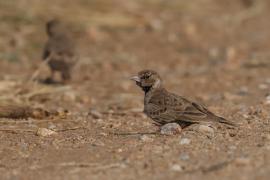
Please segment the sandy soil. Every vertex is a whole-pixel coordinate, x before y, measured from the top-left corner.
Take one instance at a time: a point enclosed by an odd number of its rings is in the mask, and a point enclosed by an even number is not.
[[[0,119],[0,179],[139,179],[210,179],[265,180],[270,178],[270,124],[269,120],[270,98],[269,94],[270,84],[269,24],[270,8],[268,0],[195,0],[191,1],[137,0],[100,0],[56,1],[18,0],[14,1],[0,1],[0,103],[22,104],[45,109],[49,111],[55,110],[59,111],[68,110],[68,115],[39,119]],[[184,129],[179,135],[167,136],[154,133],[158,128],[142,113],[143,105],[143,94],[139,88],[127,78],[145,68],[157,70],[163,78],[166,88],[171,91],[207,105],[215,113],[240,124],[238,129],[221,128],[216,130],[211,136],[189,129]],[[46,38],[44,27],[45,22],[53,17],[58,17],[67,23],[76,38],[81,59],[74,70],[72,83],[66,85],[47,85],[28,81],[41,63],[41,54]],[[38,128],[46,128],[58,133],[47,137],[38,136],[36,132]],[[45,66],[41,66],[38,78],[42,79],[48,76],[50,70]]]

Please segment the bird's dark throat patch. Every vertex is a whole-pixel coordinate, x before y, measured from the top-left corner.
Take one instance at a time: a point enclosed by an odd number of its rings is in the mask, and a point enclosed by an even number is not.
[[[152,86],[146,86],[142,87],[141,85],[142,90],[146,93],[145,94],[149,92],[151,90]]]

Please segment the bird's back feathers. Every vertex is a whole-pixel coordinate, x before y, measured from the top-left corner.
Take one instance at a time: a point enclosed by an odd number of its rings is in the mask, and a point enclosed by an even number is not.
[[[208,110],[208,109],[201,105],[190,101],[181,96],[168,92],[163,87],[159,89],[155,89],[147,94],[146,93],[145,100],[145,107],[144,112],[151,118],[158,123],[163,124],[175,122],[200,123],[209,123],[214,122],[222,123],[230,125],[234,125],[235,124],[221,117],[217,116]]]

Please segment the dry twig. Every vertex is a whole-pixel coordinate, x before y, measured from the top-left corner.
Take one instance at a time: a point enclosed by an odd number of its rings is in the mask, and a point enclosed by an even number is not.
[[[31,166],[30,169],[34,170],[38,169],[42,169],[52,167],[69,167],[86,168],[90,168],[96,170],[104,170],[112,168],[123,167],[124,164],[122,163],[105,164],[95,163],[84,163],[68,162],[64,162],[66,163],[52,164],[44,166]]]

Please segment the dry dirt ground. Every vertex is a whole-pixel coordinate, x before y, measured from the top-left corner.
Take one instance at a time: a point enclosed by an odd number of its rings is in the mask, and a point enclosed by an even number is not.
[[[68,110],[68,115],[39,119],[32,118],[24,119],[0,119],[0,179],[118,179],[218,179],[257,180],[270,179],[270,95],[270,56],[269,51],[270,41],[270,5],[268,0],[195,0],[191,1],[169,0],[80,0],[72,1],[60,0],[56,1],[16,0],[10,1],[0,0],[0,103],[22,104],[45,109],[49,111],[55,110],[59,111]],[[211,136],[185,128],[179,135],[167,136],[152,133],[158,129],[142,112],[143,104],[143,93],[128,78],[144,68],[157,70],[164,79],[165,86],[171,91],[207,105],[214,112],[240,124],[239,128],[235,130],[224,128],[216,130]],[[68,26],[76,38],[80,53],[80,60],[74,70],[72,83],[66,85],[46,85],[31,81],[31,77],[41,64],[41,54],[46,38],[44,27],[45,22],[53,17],[61,18]],[[58,132],[45,138],[36,134],[37,129],[42,127]],[[38,78],[43,79],[49,74],[47,66],[41,66]]]

